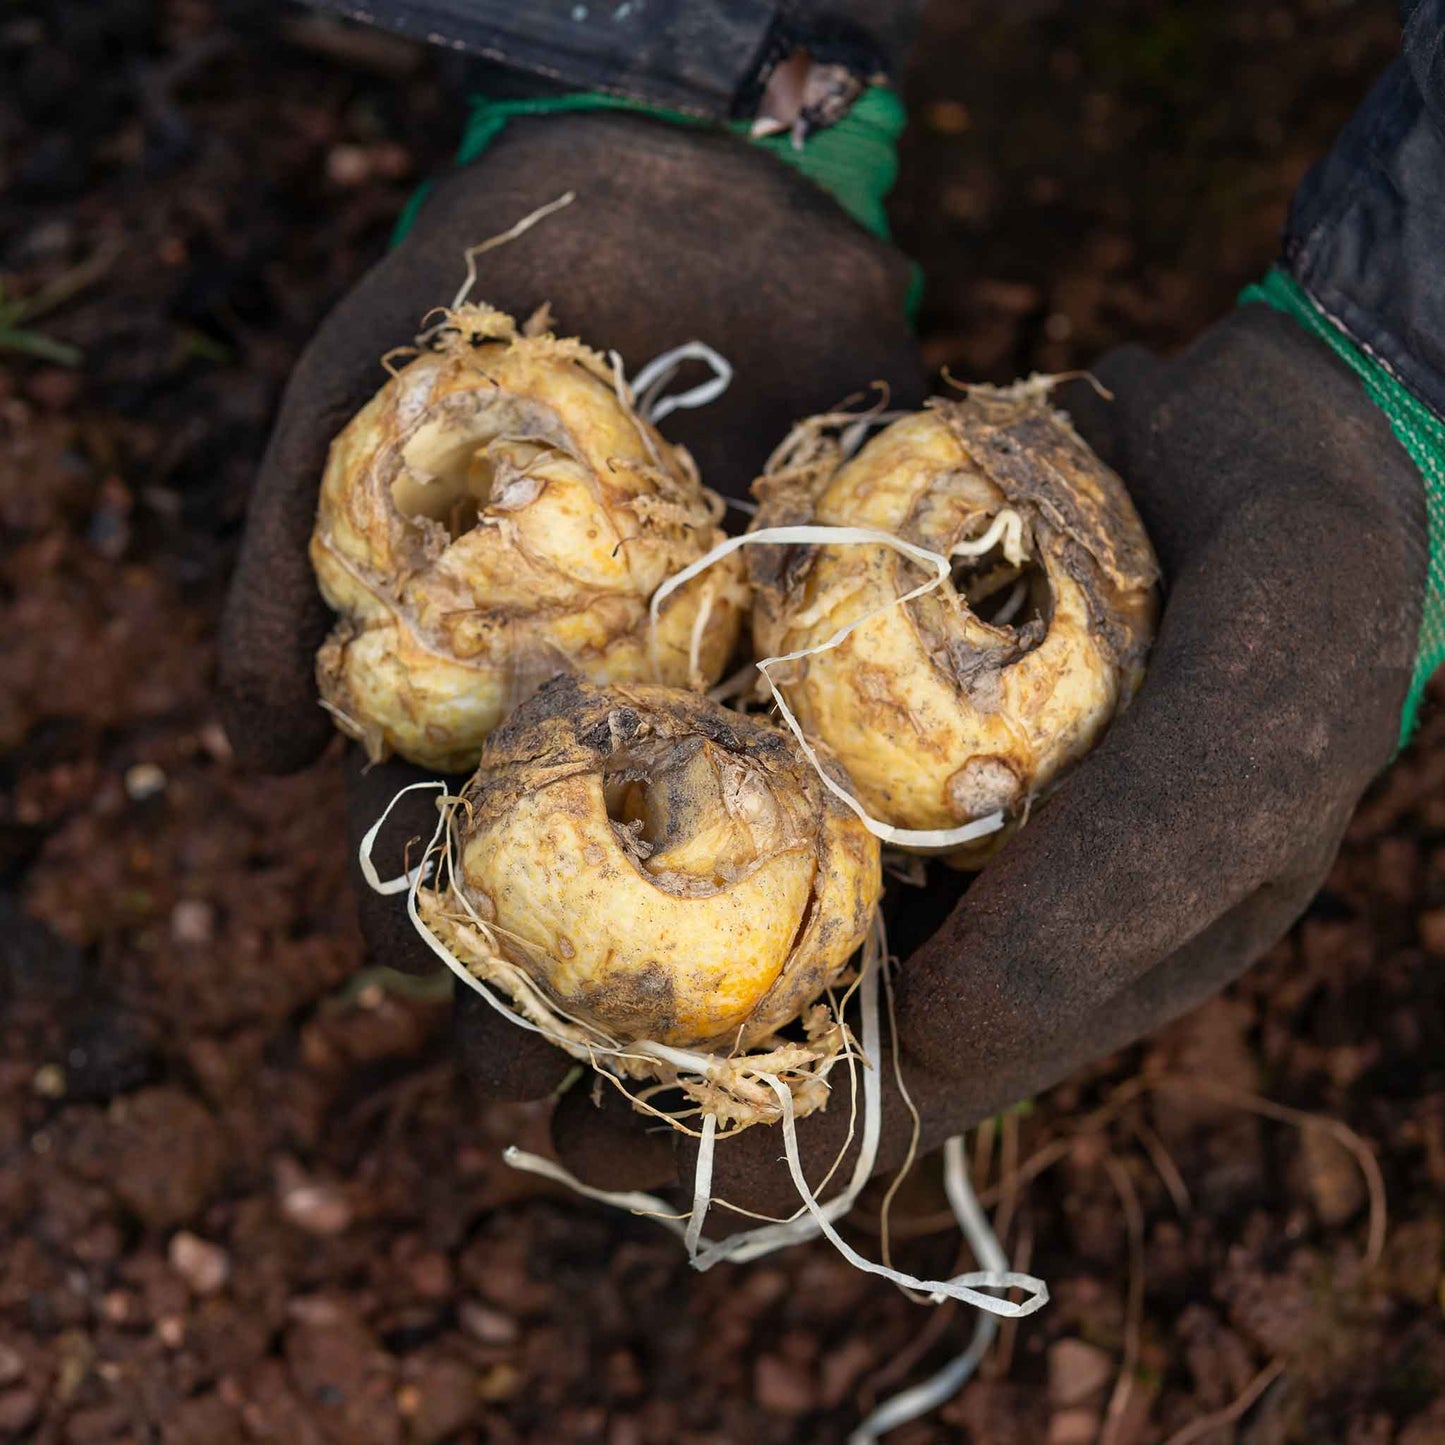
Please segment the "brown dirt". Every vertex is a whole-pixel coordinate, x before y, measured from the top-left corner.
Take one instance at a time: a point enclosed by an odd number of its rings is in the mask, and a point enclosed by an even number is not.
[[[237,775],[210,700],[216,613],[276,391],[318,316],[383,246],[390,220],[415,179],[440,162],[455,130],[444,63],[372,37],[342,56],[260,4],[132,0],[100,7],[53,0],[0,20],[0,267],[9,295],[28,294],[98,257],[101,276],[36,327],[85,351],[79,371],[0,352],[0,778],[0,1438],[75,1445],[599,1440],[607,1443],[840,1441],[861,1408],[959,1348],[964,1316],[926,1311],[851,1272],[824,1246],[695,1278],[656,1228],[584,1207],[506,1171],[497,1144],[545,1140],[543,1109],[478,1109],[453,1076],[439,1005],[345,987],[362,961],[338,838],[339,761],[278,782]],[[1021,1160],[1060,1140],[1059,1162],[1011,1199],[1009,1239],[1053,1285],[1055,1300],[941,1416],[897,1433],[898,1444],[1093,1441],[1126,1341],[1129,1185],[1140,1201],[1144,1300],[1136,1370],[1117,1416],[1114,1445],[1148,1445],[1236,1399],[1272,1361],[1284,1371],[1222,1441],[1424,1445],[1445,1439],[1441,1263],[1445,1224],[1445,716],[1438,712],[1361,810],[1328,885],[1299,928],[1223,1000],[1055,1091],[1000,1132]],[[1074,365],[1123,337],[1177,346],[1267,264],[1288,191],[1391,52],[1389,0],[1177,5],[1151,0],[937,7],[917,75],[898,230],[934,276],[923,331],[932,361],[990,379]],[[1364,1268],[1368,1203],[1355,1162],[1332,1134],[1271,1121],[1190,1086],[1203,1079],[1347,1122],[1374,1146],[1389,1197],[1390,1233],[1381,1264]],[[902,1246],[918,1267],[947,1268],[954,1237],[939,1231]],[[923,1170],[899,1208],[926,1223],[941,1197]],[[1130,1081],[1164,1075],[1186,1084],[1129,1098]],[[1117,1114],[1093,1128],[1087,1112],[1113,1098]]]

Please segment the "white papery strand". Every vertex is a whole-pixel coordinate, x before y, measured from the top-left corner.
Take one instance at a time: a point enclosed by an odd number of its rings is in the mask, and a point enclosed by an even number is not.
[[[638,411],[648,423],[655,424],[676,410],[697,408],[708,404],[720,397],[730,385],[734,374],[730,363],[713,348],[698,340],[692,340],[659,355],[645,365],[630,382],[630,388],[638,399]],[[661,394],[686,360],[703,361],[714,373],[711,378],[684,392],[671,396]]]
[[[787,1162],[793,1181],[821,1232],[850,1263],[863,1272],[882,1277],[903,1288],[926,1293],[935,1305],[951,1298],[1004,1317],[1023,1317],[1035,1312],[1048,1302],[1048,1288],[1042,1280],[1021,1272],[988,1269],[959,1275],[947,1280],[923,1280],[881,1264],[873,1263],[854,1250],[838,1233],[817,1202],[803,1174],[791,1096],[783,1082],[766,1075],[762,1081],[773,1088],[780,1101]],[[1018,1288],[1030,1296],[1025,1301],[1017,1302],[981,1293],[982,1289],[1003,1289]]]
[[[650,617],[655,628],[665,598],[721,559],[747,545],[884,545],[931,569],[934,575],[913,589],[874,608],[844,626],[822,642],[788,653],[758,660],[755,665],[767,683],[780,714],[827,789],[854,812],[870,833],[885,842],[908,848],[947,849],[999,831],[1005,824],[1002,810],[950,829],[903,829],[874,818],[855,795],[840,785],[825,769],[770,672],[773,667],[834,649],[861,626],[936,589],[950,577],[952,557],[982,555],[1003,541],[1006,556],[1016,564],[1022,557],[1022,519],[1011,509],[1003,509],[979,538],[957,543],[948,556],[874,528],[812,524],[772,527],[727,539],[662,583],[650,599]]]
[[[742,1264],[793,1244],[817,1238],[820,1227],[804,1205],[791,1219],[736,1233],[717,1242],[703,1239],[699,1224],[690,1261],[701,1272],[727,1259]],[[583,1184],[555,1161],[514,1148],[506,1149],[503,1158],[511,1166],[550,1179],[595,1200],[652,1217],[686,1242],[693,1220],[684,1225],[663,1198],[634,1191],[602,1191]],[[830,1221],[846,1214],[854,1204],[874,1171],[881,1134],[882,1112],[881,1078],[871,1065],[863,1070],[863,1124],[860,1150],[847,1188],[821,1208]],[[886,952],[881,923],[877,923],[859,982],[862,1051],[865,1061],[881,1056],[880,986],[879,973]],[[699,1147],[698,1171],[707,1171],[709,1203],[713,1149]],[[849,1055],[850,1072],[856,1065]]]
[[[699,1152],[692,1213],[685,1227],[662,1198],[641,1193],[603,1191],[587,1187],[554,1161],[510,1147],[503,1156],[507,1164],[565,1185],[593,1199],[653,1217],[683,1239],[694,1267],[703,1271],[724,1260],[746,1262],[822,1234],[855,1268],[928,1295],[932,1304],[953,1298],[995,1315],[1018,1318],[1035,1312],[1049,1300],[1046,1283],[1035,1277],[1010,1270],[976,1204],[968,1215],[954,1204],[977,1257],[989,1267],[945,1280],[924,1280],[866,1259],[839,1235],[833,1223],[851,1209],[875,1168],[882,1121],[881,1080],[872,1066],[864,1074],[864,1121],[862,1145],[848,1187],[825,1205],[817,1199],[803,1171],[791,1093],[784,1082],[763,1076],[778,1098],[786,1161],[806,1213],[714,1242],[702,1239],[699,1213],[710,1201],[714,1149],[706,1136]],[[872,1060],[881,1056],[878,992],[884,950],[874,950],[860,982],[864,1052]],[[1029,1298],[1016,1303],[981,1291],[1012,1288],[1023,1290]]]
[[[497,1011],[525,1029],[539,1033],[561,1046],[565,1042],[561,1037],[517,1013],[494,994],[483,981],[475,977],[430,930],[421,918],[417,905],[417,895],[427,869],[427,861],[441,840],[448,823],[446,812],[439,811],[438,824],[423,855],[423,862],[405,874],[389,880],[382,880],[372,860],[371,854],[380,831],[401,798],[414,791],[431,790],[446,794],[448,785],[438,780],[415,783],[402,788],[391,800],[382,814],[362,838],[358,851],[358,862],[367,883],[377,893],[387,895],[407,892],[407,916],[427,946],[458,979],[478,994]]]
[[[958,1393],[978,1367],[998,1331],[998,1315],[993,1312],[983,1312],[978,1316],[968,1348],[929,1378],[881,1403],[850,1435],[848,1445],[873,1445],[885,1434],[932,1411]],[[946,1193],[958,1224],[978,1262],[994,1272],[1005,1272],[1009,1263],[977,1200],[968,1178],[962,1136],[953,1136],[944,1145],[944,1180]]]

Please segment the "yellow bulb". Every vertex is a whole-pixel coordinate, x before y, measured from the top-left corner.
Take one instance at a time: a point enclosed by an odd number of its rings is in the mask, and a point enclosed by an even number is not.
[[[638,414],[606,360],[577,341],[527,333],[501,312],[469,304],[452,313],[424,350],[396,373],[334,439],[323,479],[311,554],[320,588],[339,620],[318,655],[319,693],[343,729],[363,742],[374,760],[394,754],[450,772],[473,768],[487,736],[516,705],[557,672],[575,670],[597,681],[647,680],[702,688],[718,678],[732,653],[748,599],[741,563],[719,567],[680,592],[651,629],[647,601],[660,583],[720,540],[721,500],[700,484],[688,453],[670,445]]]
[[[590,1024],[618,1043],[642,1039],[681,1047],[750,1048],[799,1015],[838,979],[869,929],[880,890],[880,847],[851,811],[829,793],[788,732],[685,691],[652,685],[595,686],[570,675],[550,682],[493,734],[455,815],[460,856],[452,887],[465,893],[464,908],[487,924],[502,955],[527,973],[562,1014]]]
[[[1094,744],[1137,687],[1155,623],[1157,563],[1122,483],[1029,384],[1007,390],[973,387],[965,401],[941,401],[892,423],[848,461],[835,441],[796,451],[754,486],[761,504],[756,527],[809,523],[879,529],[954,560],[949,583],[900,608],[887,605],[928,576],[915,562],[881,546],[758,547],[750,551],[757,652],[778,655],[811,648],[875,610],[840,646],[776,668],[773,675],[804,731],[832,749],[872,817],[905,829],[948,829],[1000,811],[1012,823]],[[977,862],[998,843],[999,835],[953,854],[960,864]]]

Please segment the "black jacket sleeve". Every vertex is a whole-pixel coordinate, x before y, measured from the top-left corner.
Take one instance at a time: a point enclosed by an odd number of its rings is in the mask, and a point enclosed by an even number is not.
[[[863,79],[877,73],[897,76],[911,43],[923,0],[309,0],[314,6],[482,57],[572,89],[598,89],[718,120],[748,114],[770,63],[804,45],[820,60],[845,64]]]
[[[1343,131],[1333,150],[1309,172],[1296,195],[1286,232],[1285,265],[1326,312],[1436,413],[1445,418],[1445,0],[1404,0],[1402,53]]]

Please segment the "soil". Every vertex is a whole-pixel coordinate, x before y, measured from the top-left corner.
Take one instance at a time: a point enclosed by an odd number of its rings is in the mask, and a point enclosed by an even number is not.
[[[500,1143],[546,1148],[544,1107],[478,1107],[448,1062],[445,1005],[370,982],[344,874],[338,756],[282,781],[237,773],[211,696],[217,611],[277,392],[315,322],[378,253],[410,187],[443,163],[458,126],[456,61],[259,3],[55,0],[8,9],[0,24],[0,269],[9,298],[75,291],[27,326],[83,353],[81,366],[0,350],[0,871],[0,1438],[72,1445],[582,1441],[619,1445],[842,1441],[863,1409],[959,1350],[970,1323],[856,1275],[823,1244],[697,1277],[654,1225],[594,1209],[505,1169]],[[1028,1159],[1051,1166],[1003,1190],[1008,1246],[1053,1286],[1052,1306],[1003,1338],[981,1376],[936,1415],[889,1437],[901,1445],[1095,1442],[1111,1394],[1113,1445],[1156,1445],[1245,1397],[1238,1421],[1180,1441],[1435,1445],[1445,1440],[1445,983],[1445,712],[1430,710],[1416,743],[1365,801],[1327,886],[1293,934],[1224,998],[1005,1118],[977,1147],[982,1188]],[[1270,262],[1289,191],[1394,52],[1392,0],[990,2],[933,9],[914,82],[896,229],[930,274],[922,335],[932,363],[989,380],[1080,365],[1115,341],[1180,346]],[[907,1262],[947,1269],[955,1249],[934,1172],[922,1169],[898,1204]],[[1346,1127],[1379,1162],[1390,1219],[1382,1259],[1370,1260],[1371,1199]],[[1260,1115],[1259,1096],[1301,1113]]]

